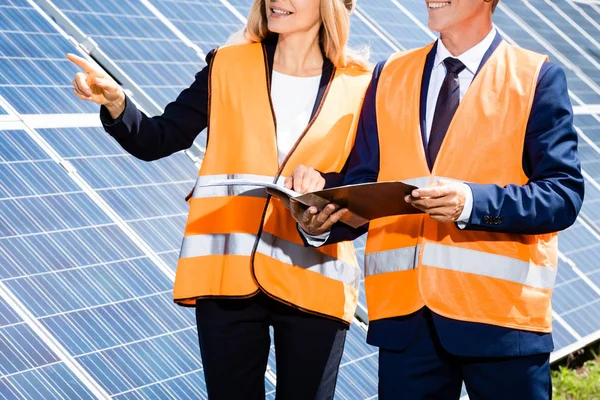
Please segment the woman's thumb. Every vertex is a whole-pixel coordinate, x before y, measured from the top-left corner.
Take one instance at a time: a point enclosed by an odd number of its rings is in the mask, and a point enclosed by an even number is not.
[[[103,89],[114,89],[115,87],[115,83],[114,81],[110,79],[100,78],[95,78],[94,80],[94,84]]]

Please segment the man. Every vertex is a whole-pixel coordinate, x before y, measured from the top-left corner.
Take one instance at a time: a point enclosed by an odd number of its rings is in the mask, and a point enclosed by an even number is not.
[[[583,201],[584,185],[577,153],[577,140],[564,72],[541,55],[507,44],[492,26],[492,14],[499,0],[427,1],[430,28],[440,33],[440,40],[424,48],[397,54],[377,66],[365,99],[355,146],[348,162],[344,184],[399,180],[411,182],[420,188],[404,199],[425,214],[382,218],[369,223],[365,260],[365,283],[370,321],[368,343],[380,347],[379,385],[380,399],[457,399],[464,381],[471,399],[547,399],[551,397],[549,355],[553,348],[551,333],[551,295],[557,268],[557,232],[573,224]],[[300,226],[314,241],[325,237],[327,244],[360,236],[368,227],[354,230],[336,222],[345,210],[334,212],[332,204],[319,214],[312,207],[305,211],[293,203],[293,213]]]

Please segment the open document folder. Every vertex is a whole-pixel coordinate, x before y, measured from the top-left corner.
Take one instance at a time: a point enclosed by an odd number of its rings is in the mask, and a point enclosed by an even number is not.
[[[347,208],[349,211],[341,217],[340,221],[355,228],[363,225],[373,219],[394,215],[407,214],[414,214],[423,212],[405,202],[404,197],[418,187],[400,181],[367,183],[363,184],[349,185],[302,194],[286,188],[278,184],[247,179],[228,179],[224,180],[216,180],[200,184],[195,187],[212,186],[224,186],[237,185],[253,187],[264,187],[268,193],[282,201],[289,209],[289,200],[292,199],[308,207],[313,205],[320,211],[332,202],[339,208]]]

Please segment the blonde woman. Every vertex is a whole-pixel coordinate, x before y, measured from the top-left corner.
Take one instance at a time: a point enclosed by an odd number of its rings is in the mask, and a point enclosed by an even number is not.
[[[317,249],[306,246],[294,220],[283,204],[256,187],[204,186],[214,179],[248,178],[281,183],[302,192],[323,188],[329,173],[341,172],[353,144],[360,107],[370,76],[366,62],[345,49],[349,33],[349,16],[354,7],[354,0],[255,0],[243,35],[247,43],[227,46],[213,51],[207,57],[207,67],[197,74],[195,82],[166,107],[164,114],[151,119],[140,112],[111,78],[98,68],[71,54],[67,58],[84,69],[73,81],[77,98],[101,104],[101,116],[105,129],[131,154],[149,162],[190,147],[197,135],[208,126],[208,145],[196,186],[189,200],[190,210],[177,270],[174,295],[177,304],[195,306],[201,354],[209,399],[265,399],[264,377],[270,349],[269,327],[273,327],[277,369],[276,399],[332,399],[346,334],[356,306],[360,272],[350,241]]]

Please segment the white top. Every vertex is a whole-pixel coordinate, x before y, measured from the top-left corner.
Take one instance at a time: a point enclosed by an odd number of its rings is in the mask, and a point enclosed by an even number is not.
[[[309,77],[301,77],[286,75],[273,70],[271,89],[271,97],[276,118],[277,124],[277,142],[279,166],[283,161],[307,126],[310,121],[311,114],[314,107],[319,87],[321,76]]]
[[[489,49],[496,35],[496,30],[494,27],[483,40],[470,49],[458,56],[454,57],[445,46],[441,40],[437,40],[437,49],[428,90],[426,109],[426,144],[427,146],[434,116],[437,99],[446,75],[446,69],[443,61],[449,57],[458,58],[466,67],[459,75],[460,97],[461,102],[470,86],[487,50]],[[473,204],[473,197],[472,192],[469,186],[465,184],[466,190],[466,196],[464,208],[460,216],[457,221],[460,229],[464,228],[469,219],[472,212]]]

